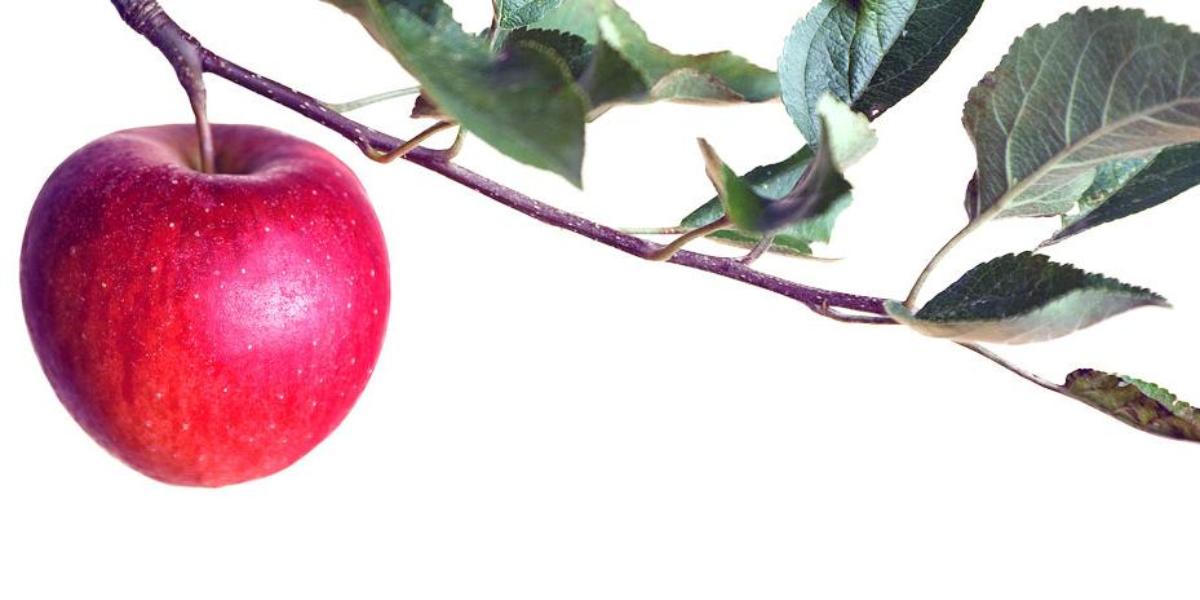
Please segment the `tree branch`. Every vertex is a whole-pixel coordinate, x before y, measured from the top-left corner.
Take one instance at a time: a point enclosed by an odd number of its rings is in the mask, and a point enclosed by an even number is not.
[[[216,75],[289,108],[347,138],[366,154],[385,154],[403,146],[405,141],[375,130],[336,112],[315,98],[241,67],[211,52],[175,23],[154,0],[111,0],[125,22],[161,50],[184,80],[184,70],[194,68],[197,56],[202,71]],[[663,246],[616,230],[553,207],[451,162],[444,151],[417,148],[404,156],[405,160],[426,168],[515,210],[549,225],[575,233],[639,258],[650,259],[662,250]],[[892,324],[884,308],[884,299],[810,287],[751,269],[737,260],[683,251],[676,254],[669,262],[732,279],[774,292],[802,303],[822,315],[829,316],[831,309],[841,309],[874,316],[856,322]],[[185,85],[195,106],[194,88]]]

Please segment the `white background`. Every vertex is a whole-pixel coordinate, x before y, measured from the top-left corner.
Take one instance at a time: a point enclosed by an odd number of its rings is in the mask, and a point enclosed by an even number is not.
[[[826,321],[787,299],[698,272],[640,261],[534,222],[408,164],[376,166],[335,134],[222,81],[210,81],[213,120],[270,125],[326,145],[361,174],[385,226],[393,264],[394,306],[386,348],[372,384],[344,425],[304,461],[270,479],[218,490],[169,487],[145,478],[109,457],[79,430],[54,398],[28,343],[18,298],[18,253],[26,215],[46,175],[75,148],[115,129],[188,120],[187,104],[158,52],[124,27],[107,1],[14,2],[0,22],[3,200],[0,205],[0,598],[798,598],[1194,598],[1200,447],[1141,434],[1062,397],[1040,390],[965,351],[895,328],[852,327]],[[930,83],[879,122],[880,148],[851,173],[858,195],[825,254],[846,259],[834,264],[767,258],[761,267],[815,285],[900,297],[930,254],[963,224],[962,191],[975,159],[959,120],[966,93],[1025,27],[1075,9],[1080,0],[990,1],[957,51]],[[711,194],[693,140],[704,135],[739,169],[779,159],[802,142],[780,104],[724,109],[667,105],[615,109],[590,129],[585,192],[510,162],[473,140],[461,162],[543,199],[618,226],[669,225]],[[1009,351],[1014,359],[1055,379],[1080,365],[1129,372],[1200,399],[1193,341],[1200,318],[1200,289],[1195,276],[1200,197],[1193,194],[1054,248],[1052,256],[1154,288],[1178,308],[1136,312],[1059,342]],[[410,83],[355,22],[317,1],[173,0],[164,6],[211,48],[238,62],[333,102]],[[625,1],[657,41],[683,52],[728,47],[772,67],[789,28],[814,2]],[[934,291],[971,266],[1006,251],[1030,249],[1054,228],[1050,221],[995,224],[960,248],[931,285]],[[1200,6],[1177,0],[1128,0],[1124,3],[1200,28]],[[361,118],[400,136],[417,130],[403,102],[363,111]],[[474,28],[486,24],[489,5],[458,1],[459,15]]]

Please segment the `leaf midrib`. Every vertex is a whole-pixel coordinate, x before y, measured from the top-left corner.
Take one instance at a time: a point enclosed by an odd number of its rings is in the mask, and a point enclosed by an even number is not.
[[[1185,104],[1200,104],[1200,97],[1187,97],[1176,99],[1170,102],[1156,105],[1125,117],[1120,120],[1111,122],[1087,135],[1077,143],[1068,145],[1048,160],[1033,173],[1010,188],[986,211],[977,220],[980,224],[990,220],[1007,208],[1014,198],[1021,196],[1034,184],[1061,167],[1061,163],[1080,149],[1088,146],[1112,132],[1157,112],[1172,109]],[[1155,147],[1142,149],[1139,153],[1149,152],[1170,147],[1169,143]],[[1011,132],[1006,140],[1007,146],[1012,137]],[[1196,138],[1200,141],[1200,127]]]

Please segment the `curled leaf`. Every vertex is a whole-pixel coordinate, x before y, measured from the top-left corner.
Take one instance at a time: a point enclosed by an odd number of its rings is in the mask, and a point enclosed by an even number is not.
[[[707,142],[701,142],[709,177],[713,182],[725,213],[739,231],[755,234],[774,234],[801,222],[816,218],[829,212],[852,188],[841,171],[859,159],[875,145],[876,138],[865,117],[852,112],[846,105],[828,96],[821,103],[822,133],[821,144],[792,188],[782,197],[770,197],[759,194],[750,183],[740,177],[722,161]]]
[[[1067,265],[1051,262],[1046,256],[1024,253],[1003,256],[978,266],[931,300],[915,314],[901,303],[889,302],[886,310],[897,320],[927,335],[963,342],[981,342],[1019,344],[1045,341],[1065,336],[1127,311],[1144,306],[1169,306],[1165,299],[1150,291]]]
[[[1200,411],[1188,404],[1179,400],[1174,394],[1156,385],[1140,380],[1089,369],[1081,369],[1069,375],[1064,386],[1065,392],[1077,399],[1138,429],[1161,436],[1186,441],[1200,442]]]

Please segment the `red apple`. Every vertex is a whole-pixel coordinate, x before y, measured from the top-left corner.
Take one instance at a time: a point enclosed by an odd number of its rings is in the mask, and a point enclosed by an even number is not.
[[[91,143],[67,159],[46,182],[29,218],[21,260],[21,284],[27,324],[40,361],[57,395],[76,421],[106,449],[145,475],[177,485],[220,486],[266,476],[292,464],[320,442],[344,419],[367,383],[382,346],[390,300],[388,261],[382,231],[359,182],[345,165],[316,145],[272,130],[247,126],[215,126],[216,175],[196,170],[196,136],[192,126],[163,126],[118,132]]]

